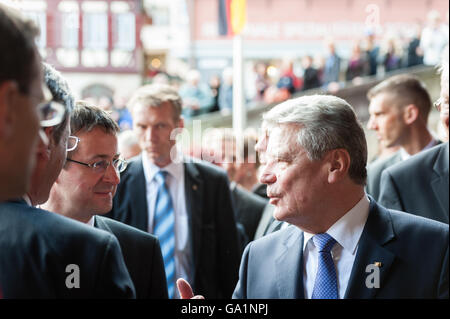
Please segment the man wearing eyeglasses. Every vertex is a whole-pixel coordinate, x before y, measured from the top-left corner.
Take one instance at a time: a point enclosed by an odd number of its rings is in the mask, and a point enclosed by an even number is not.
[[[50,197],[48,201],[43,207],[49,210],[106,231],[113,234],[119,241],[126,265],[135,286],[137,298],[167,299],[167,288],[163,261],[158,239],[152,235],[117,221],[101,216],[111,210],[113,197],[120,180],[119,173],[126,168],[127,163],[119,157],[117,135],[119,127],[105,111],[78,101],[70,120],[71,131],[78,146],[68,153],[67,161],[51,190]]]
[[[420,154],[415,155],[408,160],[400,163],[389,168],[382,173],[381,182],[381,190],[379,202],[386,207],[404,211],[443,222],[449,224],[449,143],[446,142]],[[443,122],[448,138],[449,126],[449,52],[447,47],[443,54],[441,65],[441,92],[439,100],[434,105],[440,113],[441,121]]]
[[[0,195],[0,277],[0,293],[3,298],[129,298],[135,297],[134,288],[123,260],[117,239],[110,234],[98,231],[64,217],[32,207],[31,202],[39,203],[47,199],[49,187],[58,174],[65,159],[68,133],[68,122],[62,123],[65,111],[46,99],[43,88],[41,62],[34,41],[36,30],[32,23],[21,16],[19,12],[0,4]],[[42,180],[42,191],[37,189],[41,187],[37,180]],[[64,107],[70,112],[68,103],[64,103]],[[26,201],[20,198],[27,192]],[[31,175],[34,183],[29,188]],[[38,142],[39,130],[42,141]],[[57,132],[62,133],[58,138]]]

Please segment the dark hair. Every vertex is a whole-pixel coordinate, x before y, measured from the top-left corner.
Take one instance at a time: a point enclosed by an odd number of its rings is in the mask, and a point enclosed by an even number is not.
[[[0,83],[5,81],[12,80],[16,80],[22,93],[29,93],[31,81],[36,74],[33,74],[35,69],[32,64],[37,62],[36,56],[37,52],[34,40],[39,33],[38,29],[32,21],[22,16],[18,11],[0,3],[0,32],[1,36],[0,45]]]
[[[380,94],[384,93],[388,95],[389,104],[394,107],[401,108],[408,105],[413,104],[417,106],[420,112],[420,116],[426,120],[431,109],[432,102],[429,94],[427,91],[425,86],[416,76],[408,74],[401,74],[388,78],[369,90],[367,96],[369,100]]]
[[[121,130],[117,124],[107,112],[103,110],[84,101],[77,101],[75,105],[74,109],[71,115],[70,120],[71,134],[74,135],[80,131],[85,132],[89,132],[95,128],[99,127],[105,131],[105,133],[116,134]]]
[[[45,82],[51,93],[54,101],[62,104],[65,108],[65,113],[63,121],[57,125],[53,127],[52,135],[56,143],[59,142],[66,127],[68,123],[69,116],[73,109],[74,105],[74,99],[70,90],[67,83],[60,73],[47,63],[43,63],[44,75]]]

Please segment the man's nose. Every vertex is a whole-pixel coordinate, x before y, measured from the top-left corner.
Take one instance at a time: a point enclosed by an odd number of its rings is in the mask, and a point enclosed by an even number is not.
[[[372,130],[376,130],[377,128],[377,124],[375,119],[374,119],[371,115],[367,124],[367,129]]]
[[[266,184],[271,184],[275,183],[277,179],[275,174],[274,174],[271,172],[264,170],[259,178],[261,183]]]
[[[109,165],[105,173],[105,175],[103,179],[106,182],[108,182],[114,185],[118,185],[120,181],[120,174],[116,168],[111,164],[112,165]]]

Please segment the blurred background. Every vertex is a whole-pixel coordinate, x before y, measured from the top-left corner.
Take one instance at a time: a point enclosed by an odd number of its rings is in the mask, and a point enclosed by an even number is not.
[[[232,126],[233,58],[233,36],[224,20],[224,0],[101,0],[95,1],[73,0],[30,0],[26,1],[11,1],[40,25],[41,33],[38,43],[43,58],[63,74],[69,83],[77,99],[88,100],[112,112],[123,131],[132,128],[132,119],[125,106],[128,99],[135,89],[143,84],[157,82],[168,83],[178,88],[185,104],[183,111],[188,132],[192,133],[195,118],[201,120],[201,129]],[[442,36],[448,43],[449,1],[443,0],[246,0],[245,26],[241,33],[242,44],[243,95],[246,118],[245,126],[250,129],[259,127],[262,113],[275,104],[289,98],[306,94],[327,93],[343,97],[353,105],[362,123],[368,120],[367,90],[387,77],[399,73],[414,73],[424,81],[434,101],[439,95],[439,77],[436,72],[435,48],[428,47],[423,37]],[[370,159],[378,153],[377,142],[373,133],[367,132]],[[439,137],[438,114],[434,110],[430,117],[430,129]],[[187,152],[192,153],[196,147],[201,147],[201,142],[191,137]]]

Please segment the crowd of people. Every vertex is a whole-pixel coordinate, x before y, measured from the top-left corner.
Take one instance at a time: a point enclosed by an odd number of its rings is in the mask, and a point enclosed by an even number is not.
[[[247,105],[267,104],[284,101],[297,92],[318,88],[325,92],[333,93],[346,85],[359,84],[363,78],[423,64],[433,66],[437,64],[441,53],[448,41],[448,23],[444,22],[439,12],[430,10],[426,18],[427,22],[423,26],[418,23],[410,30],[393,32],[393,30],[380,31],[375,28],[368,28],[360,38],[354,40],[345,56],[339,51],[346,50],[347,43],[338,43],[331,38],[324,39],[324,52],[312,53],[303,56],[275,61],[262,60],[253,62],[253,77],[247,77],[246,89],[246,97]],[[179,93],[184,98],[183,113],[186,119],[202,114],[219,111],[228,115],[232,110],[232,87],[233,81],[231,68],[226,68],[222,73],[213,75],[210,79],[202,78],[199,70],[189,70],[186,75],[170,76],[162,71],[155,71],[156,76],[148,80],[153,83],[165,82],[179,87]],[[169,78],[178,79],[173,81]]]
[[[172,135],[183,127],[187,101],[175,87],[161,83],[148,84],[137,89],[126,104],[133,130],[122,134],[117,121],[111,114],[87,101],[75,101],[68,84],[60,73],[42,60],[35,44],[36,27],[18,11],[0,3],[0,220],[0,298],[129,298],[152,299],[199,298],[222,299],[290,299],[449,298],[448,274],[449,242],[449,144],[433,137],[425,126],[432,104],[424,85],[415,77],[406,75],[390,77],[369,91],[371,117],[368,126],[379,134],[380,141],[399,150],[391,160],[379,159],[368,167],[366,136],[353,108],[344,100],[332,95],[307,95],[280,103],[264,114],[259,135],[249,131],[242,139],[231,130],[217,129],[208,136],[200,159],[182,153]],[[434,103],[449,137],[449,46],[439,60],[441,83],[440,98]],[[189,112],[203,108],[198,105],[189,108]],[[193,83],[199,77],[192,73]]]

